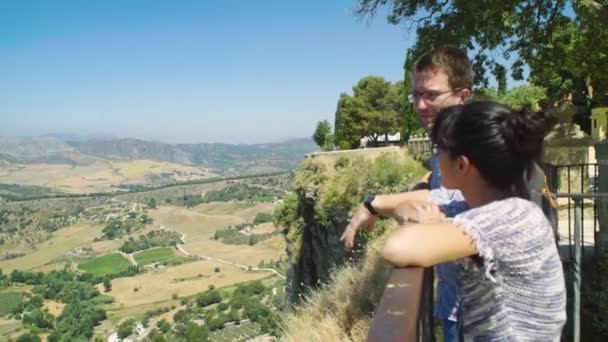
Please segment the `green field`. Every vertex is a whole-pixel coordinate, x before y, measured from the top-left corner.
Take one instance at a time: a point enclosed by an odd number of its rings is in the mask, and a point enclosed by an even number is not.
[[[109,274],[116,274],[127,270],[130,265],[129,261],[120,254],[118,253],[111,253],[102,256],[86,260],[80,263],[77,267],[91,274],[96,277],[102,277]]]
[[[19,292],[5,292],[0,294],[0,316],[2,316],[11,313],[13,309],[21,303],[23,298],[23,294]]]
[[[148,265],[156,262],[169,264],[183,261],[185,258],[178,256],[175,251],[173,247],[162,247],[160,248],[154,248],[146,250],[133,254],[133,256],[137,263],[141,266]]]

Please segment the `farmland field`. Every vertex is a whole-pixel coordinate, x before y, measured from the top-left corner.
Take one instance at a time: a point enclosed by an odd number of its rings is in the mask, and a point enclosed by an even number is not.
[[[163,247],[159,248],[154,248],[142,251],[134,254],[133,256],[136,261],[138,265],[142,266],[154,263],[154,262],[165,263],[169,264],[173,262],[183,260],[184,258],[177,255],[175,249],[171,247]]]
[[[34,269],[46,265],[54,259],[65,256],[76,247],[82,247],[91,246],[95,237],[99,236],[103,227],[89,224],[78,224],[57,230],[50,239],[38,245],[36,250],[22,257],[6,260],[0,262],[0,269],[7,273],[15,269],[23,270]],[[4,251],[1,247],[0,251]]]
[[[173,163],[144,160],[137,160],[122,162],[114,162],[94,157],[89,165],[47,164],[16,164],[4,166],[0,165],[0,183],[42,186],[68,193],[85,193],[115,191],[117,185],[124,183],[131,183],[144,184],[150,182],[149,176],[158,176],[166,173],[171,181],[184,181],[210,178],[216,176],[206,168],[182,165]]]
[[[215,232],[233,225],[251,225],[258,213],[272,214],[277,204],[269,202],[262,203],[229,201],[204,203],[190,208],[182,206],[180,199],[187,195],[201,195],[210,191],[222,189],[226,182],[186,185],[148,191],[126,193],[101,199],[47,199],[25,202],[21,205],[36,204],[47,212],[81,205],[79,214],[69,214],[74,223],[51,232],[40,231],[46,241],[20,245],[16,243],[0,245],[0,252],[18,252],[26,255],[0,262],[0,267],[6,274],[15,269],[47,272],[66,268],[73,271],[82,270],[97,278],[128,271],[133,263],[143,266],[158,262],[164,265],[129,276],[125,274],[111,280],[111,287],[98,282],[95,287],[110,301],[98,305],[107,312],[107,319],[95,328],[94,336],[106,339],[125,318],[140,320],[149,312],[163,308],[162,316],[171,322],[173,314],[184,307],[184,298],[196,295],[214,287],[232,292],[236,284],[277,276],[270,271],[254,269],[266,262],[277,260],[285,254],[285,239],[278,235],[253,245],[231,245],[215,239]],[[183,242],[174,247],[154,247],[129,255],[117,251],[127,240],[138,241],[146,237],[149,232],[161,230],[180,233]],[[112,239],[103,236],[102,230],[112,220],[121,221],[133,219],[130,212],[144,213],[151,219],[141,228]],[[161,168],[153,163],[123,164],[114,161],[115,175],[124,179],[141,175],[142,170]],[[14,338],[26,331],[19,328],[19,322],[4,317],[0,322],[0,341]],[[66,304],[46,299],[43,307],[57,318],[64,309]],[[5,310],[13,308],[18,295],[12,294],[0,298],[0,307]],[[271,222],[259,225],[246,234],[272,233],[275,229]],[[156,207],[146,204],[152,199],[156,200]],[[20,291],[12,287],[4,292]],[[178,264],[185,259],[192,262]],[[15,203],[15,211],[21,210]]]
[[[181,297],[187,296],[206,291],[210,285],[220,287],[263,278],[268,276],[268,272],[249,272],[238,267],[210,260],[203,260],[172,267],[163,268],[131,277],[119,278],[112,280],[112,291],[107,293],[115,298],[116,302],[111,306],[117,308],[125,308],[158,302],[162,305],[164,301],[171,300],[174,295]],[[218,268],[219,272],[214,271]]]
[[[110,274],[116,274],[127,270],[130,265],[129,261],[119,253],[112,253],[87,260],[83,261],[77,267],[91,274],[96,277],[101,277]]]
[[[0,339],[1,341],[5,341],[9,340],[10,335],[11,336],[17,331],[22,329],[20,321],[12,319],[1,319],[0,317]]]
[[[2,316],[11,313],[14,308],[18,306],[21,302],[23,298],[23,293],[19,292],[0,292],[0,316]]]

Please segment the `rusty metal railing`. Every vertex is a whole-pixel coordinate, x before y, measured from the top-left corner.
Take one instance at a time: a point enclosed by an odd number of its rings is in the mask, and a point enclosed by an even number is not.
[[[433,268],[408,267],[404,268],[394,268],[385,289],[381,300],[375,312],[373,321],[366,341],[373,342],[381,341],[386,342],[398,341],[403,342],[421,342],[434,341],[433,304]]]

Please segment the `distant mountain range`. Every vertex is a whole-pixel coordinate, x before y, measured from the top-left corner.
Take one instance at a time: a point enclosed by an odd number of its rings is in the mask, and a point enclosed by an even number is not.
[[[292,169],[303,159],[305,154],[319,149],[311,139],[293,139],[278,143],[258,144],[241,144],[237,145],[218,143],[184,144],[171,144],[133,139],[102,139],[80,140],[76,141],[49,136],[44,137],[24,138],[0,137],[0,164],[30,163],[45,163],[83,165],[89,164],[100,158],[112,160],[131,160],[142,159],[169,162],[190,165],[198,165],[210,168],[221,174],[227,175],[257,173]]]

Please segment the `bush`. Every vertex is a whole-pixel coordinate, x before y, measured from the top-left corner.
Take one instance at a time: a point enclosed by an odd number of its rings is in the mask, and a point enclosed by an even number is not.
[[[133,333],[133,330],[135,322],[133,319],[128,319],[119,325],[117,332],[119,338],[123,339],[127,337]]]
[[[221,302],[222,298],[219,292],[212,290],[214,291],[209,291],[203,294],[198,296],[196,300],[197,304],[201,307],[205,307],[209,305]]]
[[[225,303],[221,302],[218,305],[218,311],[224,311],[228,309],[229,307],[229,305]]]
[[[17,342],[39,342],[41,341],[40,337],[34,334],[30,333],[26,333],[26,334],[21,335],[17,338]]]
[[[273,221],[272,220],[272,214],[266,213],[258,213],[255,217],[253,223],[257,225],[258,224],[260,224]]]

